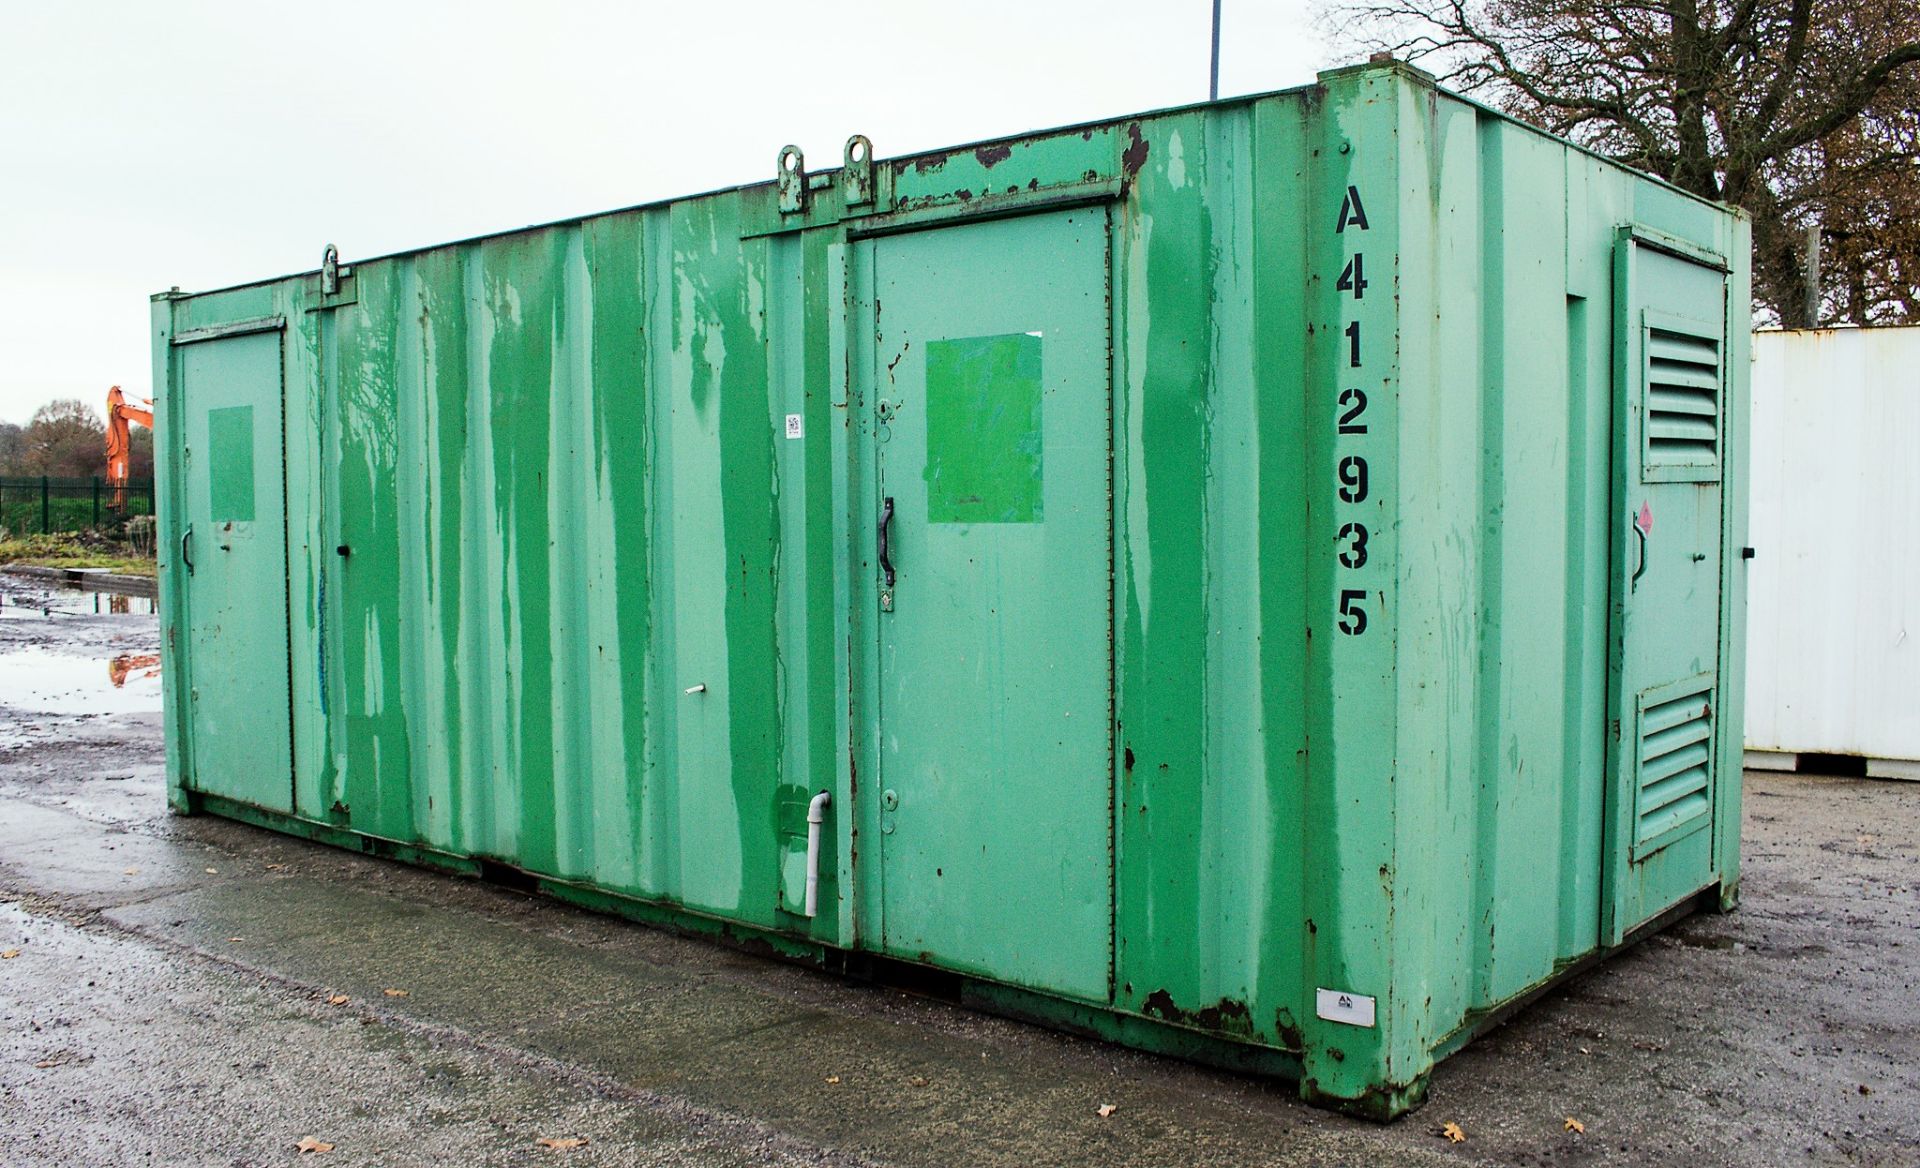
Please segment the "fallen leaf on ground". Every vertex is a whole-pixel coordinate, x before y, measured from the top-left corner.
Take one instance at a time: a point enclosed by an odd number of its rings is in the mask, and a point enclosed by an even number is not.
[[[588,1139],[583,1137],[568,1137],[550,1138],[544,1137],[537,1140],[537,1144],[552,1150],[564,1150],[582,1147],[588,1145]]]
[[[1450,1142],[1458,1143],[1466,1140],[1467,1136],[1457,1123],[1446,1122],[1439,1133]]]
[[[334,994],[327,998],[327,1004],[335,1006],[344,1005],[350,1001],[349,995],[343,994]]]
[[[841,1081],[841,1077],[837,1075],[826,1076],[825,1082],[829,1084],[839,1084]]]
[[[1565,1118],[1564,1129],[1569,1132],[1580,1133],[1584,1133],[1585,1129],[1584,1124],[1574,1117],[1570,1116]]]
[[[1096,1113],[1099,1117],[1104,1118],[1110,1117],[1117,1109],[1116,1105],[1108,1103],[1099,1105],[1096,1109]]]
[[[0,959],[10,960],[19,956],[20,950],[16,948],[3,951],[0,951]]]
[[[226,939],[230,943],[237,943],[243,941],[243,938],[238,936],[231,936]]]
[[[265,869],[269,871],[275,871],[284,870],[286,865],[278,863],[270,863],[265,865]]]
[[[925,1087],[929,1085],[929,1080],[924,1077],[916,1076],[911,1079],[911,1085],[915,1087]]]
[[[218,870],[212,867],[208,867],[203,870],[208,874],[218,874]]]
[[[387,988],[383,990],[384,995],[391,998],[403,998],[409,996],[409,991],[403,989],[393,988]]]
[[[124,870],[124,875],[131,876],[136,875],[139,870],[137,867],[129,867]]]
[[[1860,1084],[1858,1087],[1858,1093],[1862,1096],[1867,1096],[1871,1094],[1871,1088],[1865,1084]]]
[[[46,1069],[56,1067],[63,1065],[62,1060],[54,1060],[53,1059],[40,1061],[34,1064],[36,1069]]]
[[[300,1153],[324,1153],[331,1152],[335,1147],[334,1143],[325,1142],[309,1136],[302,1138],[296,1146]]]

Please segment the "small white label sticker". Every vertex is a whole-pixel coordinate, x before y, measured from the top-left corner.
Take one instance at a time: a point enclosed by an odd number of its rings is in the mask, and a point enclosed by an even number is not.
[[[1323,1019],[1368,1028],[1374,1027],[1376,1003],[1374,997],[1320,987],[1316,992],[1316,1014]]]
[[[803,419],[801,414],[787,414],[785,421],[785,437],[790,440],[802,439],[803,435]]]

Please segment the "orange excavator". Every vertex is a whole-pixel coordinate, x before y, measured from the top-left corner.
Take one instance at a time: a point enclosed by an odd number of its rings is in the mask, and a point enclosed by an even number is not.
[[[107,477],[110,488],[110,508],[116,511],[123,510],[126,500],[126,486],[129,474],[130,423],[138,422],[149,429],[153,427],[153,415],[150,408],[138,408],[127,403],[120,387],[114,384],[107,395],[108,424],[106,433]]]

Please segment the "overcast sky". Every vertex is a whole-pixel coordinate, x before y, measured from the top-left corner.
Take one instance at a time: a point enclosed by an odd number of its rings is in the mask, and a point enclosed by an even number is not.
[[[37,406],[60,396],[100,403],[110,383],[150,394],[148,295],[173,285],[199,290],[317,267],[325,243],[337,242],[344,260],[770,177],[779,146],[796,141],[819,166],[834,165],[849,133],[867,133],[879,157],[1205,99],[1210,0],[968,0],[964,3],[865,5],[833,0],[651,4],[531,0],[453,4],[342,0],[296,5],[246,0],[93,3],[2,0],[0,51],[0,421],[25,422]],[[1330,61],[1303,0],[1225,0],[1222,94],[1302,85]]]

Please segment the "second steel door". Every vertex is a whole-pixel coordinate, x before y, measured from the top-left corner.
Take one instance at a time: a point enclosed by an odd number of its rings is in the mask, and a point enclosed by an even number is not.
[[[1721,767],[1721,610],[1715,600],[1723,595],[1723,482],[1731,435],[1726,397],[1727,283],[1725,270],[1650,245],[1627,233],[1621,239],[1616,278],[1619,416],[1624,419],[1624,440],[1616,450],[1616,579],[1613,797],[1609,825],[1606,943],[1620,943],[1636,924],[1716,881],[1713,829]]]
[[[1107,217],[1103,208],[1081,209],[882,237],[865,245],[872,317],[871,392],[874,480],[871,502],[876,570],[881,946],[895,954],[1091,1001],[1109,997],[1111,964],[1111,555]]]

